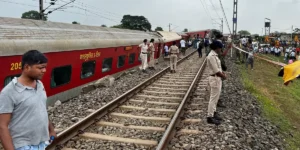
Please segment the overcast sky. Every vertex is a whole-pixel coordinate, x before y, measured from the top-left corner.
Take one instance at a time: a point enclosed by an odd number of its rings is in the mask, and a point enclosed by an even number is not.
[[[75,0],[75,3],[69,5],[62,10],[56,11],[49,15],[49,21],[70,23],[73,21],[77,21],[82,24],[99,26],[103,24],[110,26],[120,24],[123,14],[138,15],[143,15],[149,20],[152,25],[152,29],[158,26],[162,26],[164,30],[168,30],[168,24],[171,23],[171,28],[174,31],[181,31],[185,28],[192,30],[199,30],[215,28],[220,29],[220,25],[221,21],[217,18],[224,18],[222,11],[219,0]],[[238,30],[247,30],[253,33],[262,34],[262,29],[264,25],[264,18],[270,18],[272,21],[271,26],[271,31],[291,32],[292,24],[295,27],[300,27],[300,21],[299,17],[300,11],[300,4],[299,0],[239,0],[238,7]],[[0,16],[7,17],[20,18],[23,12],[31,10],[38,10],[39,0],[0,0]],[[233,0],[221,0],[223,5],[230,29],[232,30]],[[49,10],[60,6],[71,0],[58,0],[55,6],[51,6]],[[224,32],[228,33],[228,27],[224,19]],[[44,0],[44,8],[49,5],[50,0]]]

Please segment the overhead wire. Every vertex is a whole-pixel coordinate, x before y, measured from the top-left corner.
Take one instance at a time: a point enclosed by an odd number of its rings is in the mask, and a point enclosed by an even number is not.
[[[205,5],[204,5],[202,0],[200,0],[201,3],[203,7],[205,12],[206,12],[207,16],[209,16],[211,20],[211,24],[212,23],[212,19],[213,20],[210,13],[209,14],[209,10],[206,10],[206,9]]]
[[[212,2],[212,0],[209,0],[212,5],[214,9],[214,10],[219,18],[221,18],[218,12],[217,11],[216,7],[215,6]]]
[[[229,32],[231,35],[231,30],[228,22],[227,19],[223,6],[221,0],[219,0],[221,8],[222,8],[224,19],[225,17],[225,21],[227,25]]]
[[[36,5],[31,5],[29,4],[16,2],[4,0],[0,0],[0,2],[4,2],[9,3],[20,5],[32,7],[39,7]]]

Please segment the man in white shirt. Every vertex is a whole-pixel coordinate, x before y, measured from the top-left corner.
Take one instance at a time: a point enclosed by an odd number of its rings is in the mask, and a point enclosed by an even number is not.
[[[165,44],[164,48],[165,56],[166,58],[168,55],[169,49],[167,45]]]
[[[242,44],[244,47],[245,49],[247,46],[247,40],[244,36],[242,39]]]
[[[181,51],[183,56],[185,56],[186,46],[185,47],[186,43],[186,42],[183,38],[180,42],[181,46]]]
[[[142,44],[139,45],[139,46],[141,49],[140,57],[142,62],[140,67],[139,67],[145,74],[146,70],[146,69],[148,65],[147,63],[148,51],[147,39],[145,39]]]

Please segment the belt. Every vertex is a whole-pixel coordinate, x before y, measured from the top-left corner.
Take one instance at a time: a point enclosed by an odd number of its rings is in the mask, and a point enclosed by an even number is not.
[[[141,53],[143,54],[147,54],[149,53],[143,52]]]

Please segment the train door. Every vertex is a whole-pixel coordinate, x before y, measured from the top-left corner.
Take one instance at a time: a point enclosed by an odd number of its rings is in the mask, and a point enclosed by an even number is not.
[[[157,56],[156,54],[156,59],[160,58],[161,52],[161,43],[159,43],[158,45]]]

